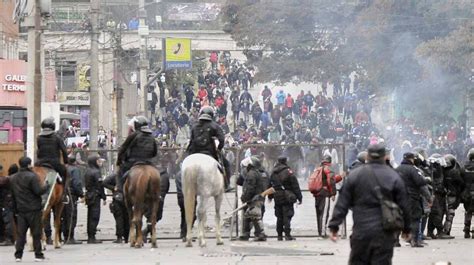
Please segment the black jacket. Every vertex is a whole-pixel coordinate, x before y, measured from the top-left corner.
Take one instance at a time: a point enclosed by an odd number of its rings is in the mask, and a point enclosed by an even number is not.
[[[101,176],[100,169],[96,163],[96,159],[94,158],[90,159],[89,157],[88,162],[88,167],[86,171],[85,178],[85,187],[88,194],[89,198],[100,199],[106,200],[106,196],[103,187]]]
[[[380,184],[382,192],[387,198],[391,199],[400,206],[403,212],[404,222],[404,232],[410,232],[410,218],[406,190],[404,183],[400,176],[393,169],[382,163],[371,162],[371,163],[361,166],[350,172],[340,193],[334,209],[332,218],[329,223],[328,227],[333,231],[338,231],[338,227],[343,221],[349,209],[352,209],[354,222],[353,231],[353,235],[363,235],[376,236],[383,232],[381,206],[374,189],[377,184],[374,180],[369,179],[371,175],[369,169],[371,167]]]
[[[120,148],[118,155],[117,163],[119,164],[125,162],[136,162],[140,161],[149,162],[156,156],[158,151],[158,147],[156,142],[151,133],[146,133],[139,131],[137,131],[127,137],[127,138]]]
[[[69,186],[71,194],[76,197],[82,198],[84,196],[83,191],[83,185],[82,181],[81,172],[79,168],[75,165],[68,165],[67,168],[68,174],[70,177],[70,186]]]
[[[6,176],[0,176],[0,208],[7,208],[11,209],[13,206],[12,200],[12,195],[10,187],[10,177]]]
[[[225,137],[222,129],[216,122],[212,121],[201,120],[192,128],[191,133],[190,142],[188,148],[190,154],[199,153],[207,154],[217,158],[217,152],[214,143],[214,137],[218,139],[219,143],[217,148],[219,151],[223,149]]]
[[[68,160],[66,147],[62,138],[55,133],[47,135],[39,135],[37,138],[37,157],[40,162],[56,161],[60,161],[61,156],[65,164]]]
[[[251,201],[255,195],[262,193],[265,189],[262,176],[260,171],[255,168],[252,167],[247,171],[245,179],[243,183],[243,191],[241,197],[241,201],[245,203]]]
[[[302,194],[299,185],[298,181],[292,170],[291,170],[287,164],[277,163],[274,168],[270,178],[270,183],[272,187],[276,190],[282,190],[282,189],[290,191],[294,193],[298,201],[302,202]]]
[[[464,182],[465,186],[461,199],[462,199],[464,203],[469,205],[471,210],[474,210],[474,161],[468,161],[465,163]]]
[[[41,195],[45,193],[48,189],[48,186],[41,186],[37,175],[29,169],[20,169],[18,173],[14,174],[10,179],[10,185],[12,192],[14,200],[15,207],[15,211],[21,213],[36,211],[42,211],[42,200]]]
[[[423,175],[415,167],[410,161],[403,160],[400,166],[395,169],[399,174],[403,180],[405,184],[407,192],[410,198],[414,200],[418,200],[421,199],[422,191],[422,187],[428,185]]]
[[[443,172],[444,178],[444,183],[447,191],[447,195],[450,196],[454,196],[459,197],[464,189],[464,171],[458,163],[456,162],[454,166],[449,168],[445,168]]]

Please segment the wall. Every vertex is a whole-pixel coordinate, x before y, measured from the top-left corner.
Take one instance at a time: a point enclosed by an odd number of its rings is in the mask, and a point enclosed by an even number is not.
[[[13,0],[1,0],[0,3],[0,58],[9,59],[18,59],[18,32],[19,34],[18,24],[14,24],[12,19],[12,15],[14,7],[15,1]]]

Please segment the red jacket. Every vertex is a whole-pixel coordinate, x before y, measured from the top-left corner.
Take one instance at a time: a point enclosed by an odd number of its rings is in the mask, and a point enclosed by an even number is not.
[[[208,96],[207,90],[205,89],[200,89],[198,92],[198,97],[200,100],[200,101],[204,100],[202,99]]]
[[[327,179],[326,183],[328,183],[327,187],[330,194],[334,195],[336,194],[336,190],[335,184],[341,181],[343,176],[337,175],[333,172],[332,171],[330,167],[331,167],[331,163],[325,162],[323,162],[322,165],[324,169],[324,177],[325,175]]]
[[[288,96],[285,101],[285,104],[287,108],[292,108],[294,103],[294,101],[292,97],[290,96]]]

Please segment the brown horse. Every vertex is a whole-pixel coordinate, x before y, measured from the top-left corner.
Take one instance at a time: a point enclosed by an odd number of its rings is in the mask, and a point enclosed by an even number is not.
[[[142,217],[147,209],[151,209],[151,238],[152,248],[156,248],[156,223],[157,215],[160,199],[160,173],[156,167],[149,165],[136,165],[130,169],[128,178],[124,184],[124,191],[125,203],[128,211],[130,223],[130,228],[129,239],[131,247],[141,248],[144,245],[142,231]]]
[[[42,215],[43,225],[50,220],[51,209],[54,215],[54,248],[61,248],[60,241],[60,234],[61,216],[63,209],[64,205],[62,201],[62,197],[63,195],[64,189],[62,185],[55,185],[52,193],[48,203],[45,207]],[[36,173],[41,184],[45,183],[45,180],[50,169],[43,167],[33,167],[33,172]],[[45,238],[43,230],[43,242]]]

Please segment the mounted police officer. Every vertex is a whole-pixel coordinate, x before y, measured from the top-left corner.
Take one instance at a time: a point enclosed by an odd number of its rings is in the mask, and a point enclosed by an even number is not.
[[[129,171],[134,164],[139,163],[152,164],[152,159],[157,155],[158,147],[156,142],[152,135],[152,131],[149,127],[149,122],[147,118],[143,116],[137,116],[134,121],[134,132],[130,134],[120,148],[118,155],[118,159],[117,164],[120,168],[117,183],[117,188],[119,192],[123,192],[123,188],[127,175],[127,171]]]
[[[228,189],[230,175],[230,171],[228,163],[224,156],[220,155],[224,146],[225,138],[222,128],[214,120],[214,108],[207,106],[201,109],[198,122],[193,127],[191,131],[190,143],[187,148],[188,155],[198,153],[206,154],[211,156],[222,164],[223,164],[225,172],[225,188]],[[219,143],[216,149],[214,140],[216,137]]]
[[[68,163],[67,151],[63,139],[59,135],[55,133],[56,126],[55,125],[54,118],[50,117],[43,120],[41,124],[42,131],[39,134],[37,138],[37,156],[39,165],[48,165],[52,167],[62,178],[61,183],[66,183],[67,170],[64,163]],[[63,163],[60,162],[62,157]]]
[[[471,235],[471,226],[472,216],[474,212],[474,149],[470,149],[468,153],[468,160],[465,164],[465,175],[464,173],[465,188],[462,193],[461,198],[463,202],[465,210],[464,229],[464,238],[468,239]],[[474,232],[472,235],[472,239],[474,239]]]

